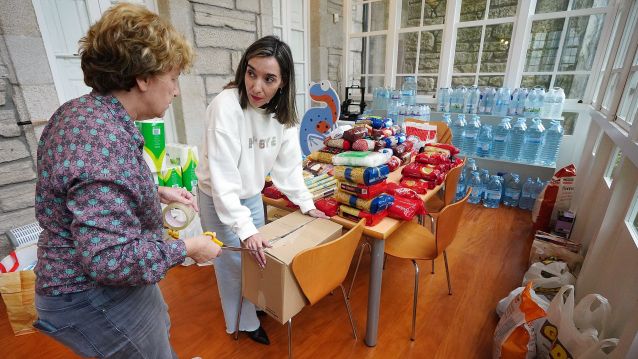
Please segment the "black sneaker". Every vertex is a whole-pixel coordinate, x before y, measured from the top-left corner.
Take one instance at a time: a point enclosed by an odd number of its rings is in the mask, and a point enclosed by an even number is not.
[[[264,329],[260,326],[260,327],[253,331],[241,331],[248,335],[250,339],[261,344],[267,345],[271,344],[270,343],[269,339]]]

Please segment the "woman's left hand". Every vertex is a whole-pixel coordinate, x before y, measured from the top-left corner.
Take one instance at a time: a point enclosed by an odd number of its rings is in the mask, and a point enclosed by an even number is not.
[[[323,211],[317,209],[313,209],[309,211],[305,214],[315,218],[319,218],[330,219]]]
[[[195,196],[187,190],[183,188],[175,188],[159,186],[158,191],[161,203],[168,204],[174,202],[179,202],[191,206],[197,213],[199,209],[195,200]]]

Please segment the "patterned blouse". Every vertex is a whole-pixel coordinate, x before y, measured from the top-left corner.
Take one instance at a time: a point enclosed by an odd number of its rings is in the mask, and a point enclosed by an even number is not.
[[[38,176],[35,202],[36,216],[43,230],[38,243],[38,261],[35,271],[37,275],[36,290],[38,294],[51,296],[82,291],[102,285],[115,286],[134,286],[155,283],[162,279],[168,269],[182,262],[187,254],[182,240],[164,242],[163,237],[160,202],[149,168],[145,165],[142,155],[144,141],[138,129],[120,102],[114,96],[102,96],[94,92],[63,104],[54,114],[45,128],[38,144],[37,157]]]

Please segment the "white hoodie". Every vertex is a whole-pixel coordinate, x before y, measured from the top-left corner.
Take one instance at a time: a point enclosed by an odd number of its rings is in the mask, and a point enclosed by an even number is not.
[[[302,174],[302,160],[297,127],[286,128],[275,119],[273,114],[267,114],[265,110],[253,108],[249,103],[246,109],[241,108],[237,89],[226,89],[216,96],[207,108],[204,146],[200,163],[196,170],[199,190],[212,197],[219,219],[227,225],[243,240],[259,232],[252,222],[250,209],[240,204],[240,199],[245,199],[259,194],[263,188],[266,175],[270,174],[275,186],[304,212],[315,208],[311,195],[305,186]]]

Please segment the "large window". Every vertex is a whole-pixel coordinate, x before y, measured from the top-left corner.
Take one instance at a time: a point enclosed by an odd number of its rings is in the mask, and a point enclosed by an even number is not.
[[[344,7],[348,31],[345,42],[347,61],[343,70],[347,81],[362,81],[368,93],[376,86],[401,87],[406,76],[416,76],[420,102],[435,94],[437,88],[461,85],[500,86],[515,87],[524,86],[563,87],[568,99],[590,102],[594,87],[591,83],[598,80],[603,57],[599,48],[602,36],[609,36],[619,2],[606,0],[466,0],[453,1],[432,0],[344,0]]]
[[[506,73],[517,5],[517,1],[462,0],[460,14],[460,22],[457,29],[452,82],[452,86],[463,85],[468,86],[472,85],[502,87]]]
[[[556,86],[561,87],[565,90],[566,98],[581,100],[585,99],[591,74],[598,51],[598,46],[604,23],[607,1],[573,1],[537,0],[535,14],[532,18],[532,23],[521,86],[526,87],[541,86],[547,89]]]
[[[417,76],[417,91],[419,95],[430,95],[436,92],[441,54],[446,9],[447,1],[441,1],[435,2],[431,1],[425,2],[421,0],[401,0],[400,27],[398,31],[398,45],[396,67],[396,87],[400,88],[406,76]]]

